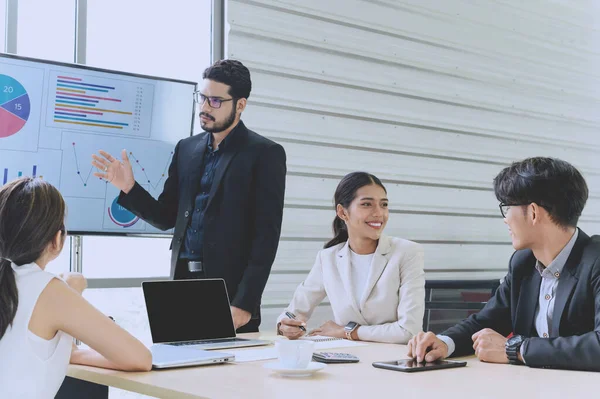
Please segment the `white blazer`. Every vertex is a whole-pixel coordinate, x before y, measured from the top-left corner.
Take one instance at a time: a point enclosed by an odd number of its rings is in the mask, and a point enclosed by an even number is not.
[[[298,319],[307,321],[316,307],[327,296],[331,304],[336,324],[343,326],[352,321],[361,325],[357,332],[360,340],[404,344],[422,329],[425,307],[425,285],[423,251],[422,246],[412,241],[381,235],[372,262],[364,294],[354,292],[351,276],[350,249],[347,242],[319,251],[315,264],[304,282],[298,286],[291,302],[286,310],[295,314]],[[277,322],[286,317],[284,311]]]

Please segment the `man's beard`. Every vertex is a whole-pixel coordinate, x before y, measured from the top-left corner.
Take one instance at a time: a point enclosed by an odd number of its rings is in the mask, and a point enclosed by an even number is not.
[[[235,121],[236,115],[236,103],[234,103],[230,114],[225,120],[220,123],[215,123],[210,128],[203,124],[201,124],[204,131],[211,133],[219,133],[224,131],[228,129],[232,126]]]

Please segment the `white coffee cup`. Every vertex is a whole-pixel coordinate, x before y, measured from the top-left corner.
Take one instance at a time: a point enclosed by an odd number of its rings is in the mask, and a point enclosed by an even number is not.
[[[312,357],[314,351],[315,343],[310,340],[278,340],[275,344],[277,349],[279,362],[283,367],[293,369],[307,369]]]

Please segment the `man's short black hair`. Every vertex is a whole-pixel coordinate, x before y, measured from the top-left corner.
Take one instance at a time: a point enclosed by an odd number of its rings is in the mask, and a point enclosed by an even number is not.
[[[240,61],[229,59],[225,59],[216,62],[205,70],[203,74],[203,79],[209,79],[230,86],[229,93],[234,99],[248,98],[251,91],[251,82],[250,71]]]
[[[500,202],[509,205],[527,205],[534,202],[548,211],[551,218],[558,225],[564,227],[575,227],[587,201],[588,195],[588,188],[585,180],[579,171],[569,163],[558,159],[545,157],[532,157],[519,162],[515,162],[500,172],[494,179],[494,189],[496,197]]]

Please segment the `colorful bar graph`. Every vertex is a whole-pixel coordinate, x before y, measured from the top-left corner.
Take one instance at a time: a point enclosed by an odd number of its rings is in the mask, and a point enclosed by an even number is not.
[[[53,74],[52,79],[55,83],[54,113],[48,114],[48,120],[56,124],[68,124],[79,125],[82,130],[84,125],[89,128],[85,130],[97,130],[90,127],[99,128],[120,129],[124,132],[139,136],[147,134],[151,121],[149,117],[149,112],[153,90],[153,86],[142,82],[131,82],[89,75],[74,76]]]
[[[3,184],[6,184],[8,181],[8,176],[9,170],[8,168],[4,168],[3,179]],[[32,170],[32,177],[36,177],[37,173],[37,165],[33,165]],[[23,176],[23,172],[18,170],[17,177],[21,177]]]

